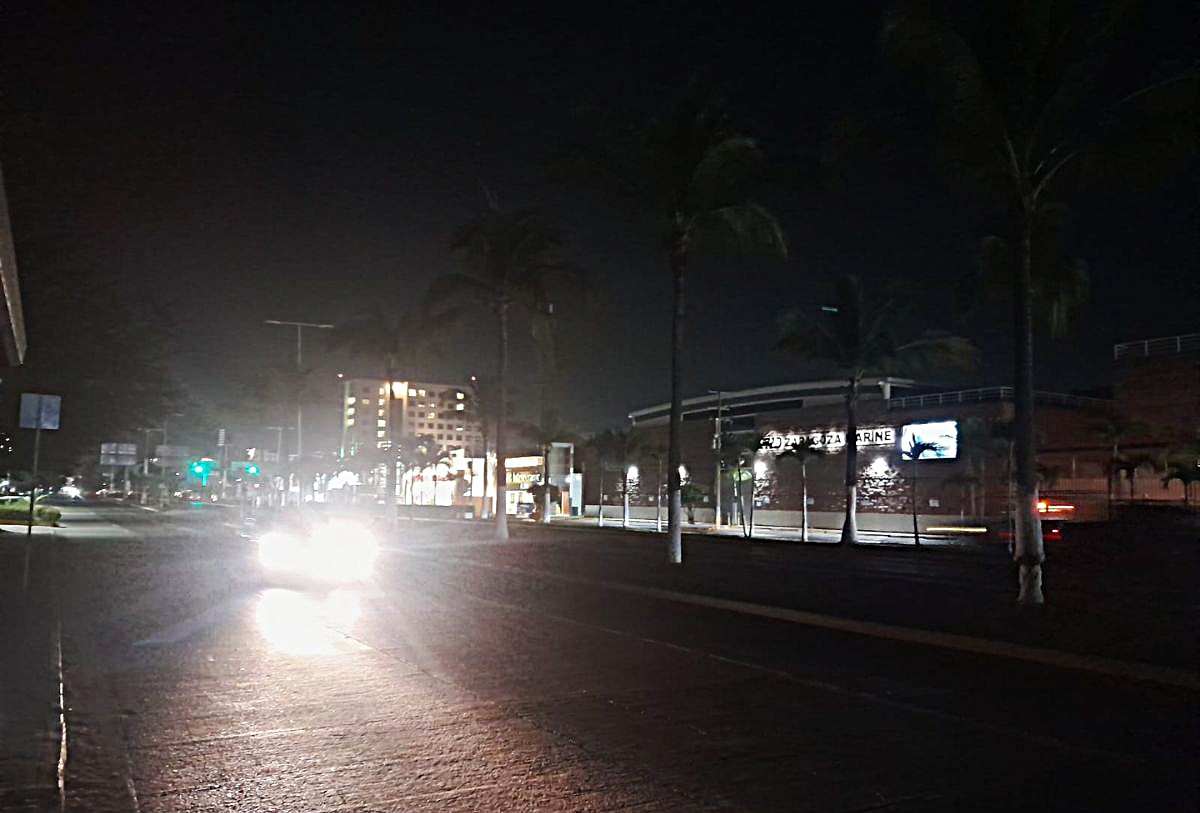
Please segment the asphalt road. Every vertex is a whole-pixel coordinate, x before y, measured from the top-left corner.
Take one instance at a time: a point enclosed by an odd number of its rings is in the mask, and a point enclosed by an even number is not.
[[[1195,599],[1186,572],[1160,586],[1165,608],[1137,616],[1141,637],[1096,619],[1088,596],[1107,591],[1097,569],[1075,584],[1048,571],[1064,607],[1033,617],[1013,613],[999,598],[1010,586],[996,559],[951,553],[915,558],[908,551],[842,555],[837,551],[691,541],[683,569],[670,569],[653,537],[525,528],[506,546],[484,540],[479,526],[404,522],[366,585],[336,591],[272,583],[259,573],[252,546],[236,535],[219,508],[156,514],[123,506],[68,511],[64,532],[37,541],[29,592],[19,591],[19,546],[9,534],[0,549],[5,612],[0,643],[10,656],[0,668],[0,810],[156,811],[661,810],[1196,810],[1197,691],[1154,681],[933,645],[823,626],[817,617],[884,620],[898,629],[932,629],[1134,664],[1156,663],[1184,676],[1193,671]],[[1130,594],[1139,605],[1156,590],[1134,579]],[[765,618],[753,605],[814,614]]]

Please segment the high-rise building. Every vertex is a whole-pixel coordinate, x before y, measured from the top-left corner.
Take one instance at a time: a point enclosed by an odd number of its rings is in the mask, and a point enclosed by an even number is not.
[[[395,421],[390,438],[397,442],[403,437],[431,436],[440,449],[465,449],[473,454],[482,452],[482,432],[477,418],[469,411],[468,385],[420,382],[399,380],[391,382],[391,403],[389,408],[387,382],[382,379],[352,379],[344,382],[342,405],[343,455],[351,455],[365,448],[385,448],[389,439],[389,421]]]

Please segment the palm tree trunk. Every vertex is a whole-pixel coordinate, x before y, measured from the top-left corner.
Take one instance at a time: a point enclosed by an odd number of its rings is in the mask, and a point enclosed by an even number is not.
[[[656,481],[656,531],[662,533],[662,507],[663,477],[661,452],[657,460],[658,473]]]
[[[496,452],[497,456],[496,473],[495,534],[497,541],[507,541],[509,537],[507,521],[506,500],[506,465],[507,379],[509,350],[508,345],[508,301],[502,299],[498,305],[499,338],[497,384],[498,393],[496,439]]]
[[[543,496],[542,500],[543,504],[543,508],[542,524],[549,524],[551,520],[551,506],[550,477],[550,452],[553,445],[548,445],[543,448]]]
[[[845,493],[845,515],[840,544],[857,544],[856,508],[858,471],[857,466],[857,402],[859,383],[857,374],[849,380],[845,401],[847,417],[847,425],[845,446],[846,450]]]
[[[801,542],[808,542],[808,530],[809,522],[808,511],[806,461],[801,461],[802,508],[802,531]]]
[[[399,519],[398,502],[398,479],[396,453],[394,438],[394,403],[392,383],[395,376],[395,368],[389,355],[385,371],[387,431],[387,458],[388,462],[386,478],[386,490],[389,519],[393,525],[397,525]]]
[[[622,519],[622,528],[629,528],[629,515],[630,511],[629,496],[629,483],[627,469],[622,475],[623,516]]]
[[[1043,539],[1037,510],[1038,494],[1034,401],[1034,365],[1032,255],[1033,212],[1031,199],[1026,195],[1022,208],[1021,254],[1015,296],[1015,406],[1014,427],[1016,460],[1017,502],[1015,515],[1014,558],[1019,566],[1019,588],[1018,603],[1029,607],[1044,604],[1042,588]]]
[[[598,461],[599,467],[599,487],[598,504],[598,527],[604,527],[604,517],[603,513],[605,493],[605,486],[604,475],[605,469],[603,456],[600,456]]]
[[[920,540],[918,518],[918,462],[919,458],[914,457],[913,462],[912,504],[912,513],[914,541],[916,547],[920,548]]]
[[[681,478],[679,469],[681,464],[681,419],[682,415],[681,390],[681,366],[684,341],[685,296],[684,277],[686,266],[686,255],[682,244],[683,236],[678,234],[673,242],[670,261],[673,278],[673,312],[671,346],[671,378],[670,383],[671,397],[668,451],[668,528],[669,542],[668,555],[670,564],[681,564],[683,558],[681,528]]]
[[[489,436],[486,430],[486,420],[481,420],[483,448],[483,492],[480,511],[481,515],[481,519],[487,519],[490,515],[488,504],[488,497],[489,463],[488,459],[489,443]]]

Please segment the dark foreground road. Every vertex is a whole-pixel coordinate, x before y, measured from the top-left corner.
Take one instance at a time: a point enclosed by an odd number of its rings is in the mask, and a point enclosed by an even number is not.
[[[939,560],[929,565],[903,560],[858,560],[802,550],[694,543],[683,571],[668,571],[653,540],[532,532],[504,546],[473,539],[470,525],[406,524],[366,586],[342,590],[295,590],[262,582],[251,550],[214,510],[164,515],[112,507],[70,512],[65,533],[38,543],[30,592],[19,591],[19,544],[0,542],[4,601],[0,709],[0,810],[156,811],[995,810],[1195,810],[1197,692],[1183,687],[836,630],[678,599],[677,595],[735,598],[849,616],[894,604],[896,624],[913,626],[923,605],[959,609],[943,629],[966,632],[995,578],[978,559]],[[1079,621],[1080,651],[1112,645],[1103,655],[1151,658],[1185,676],[1196,644],[1176,617],[1147,632],[1148,649]],[[1053,615],[1046,622],[1026,618],[1018,640],[1047,645],[1075,628]],[[1002,613],[978,611],[977,627],[986,632],[1006,622]],[[1168,612],[1193,613],[1186,590]]]

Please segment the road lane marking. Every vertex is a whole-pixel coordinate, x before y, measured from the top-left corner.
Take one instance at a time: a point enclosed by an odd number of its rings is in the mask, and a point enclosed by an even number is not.
[[[609,580],[596,580],[549,571],[479,562],[455,557],[453,562],[480,568],[519,573],[564,583],[583,585],[661,600],[754,616],[863,636],[1027,662],[1200,692],[1200,675],[1186,670],[1063,651],[965,635],[834,616],[807,611]]]
[[[459,591],[456,595],[485,605],[543,617],[563,623],[657,646],[694,656],[713,660],[775,677],[802,686],[870,702],[887,707],[951,722],[968,727],[1025,740],[1039,745],[1122,762],[1143,763],[1148,760],[1137,755],[1071,743],[1053,736],[1037,733],[895,699],[870,692],[799,675],[788,671],[737,658],[721,655],[705,650],[581,620],[540,609],[486,598],[467,591]]]
[[[68,733],[65,712],[65,695],[62,652],[62,635],[61,621],[56,624],[56,651],[59,713],[58,718],[60,730],[60,746],[56,768],[57,784],[60,811],[64,811],[66,807],[66,788],[65,784],[68,753]]]

